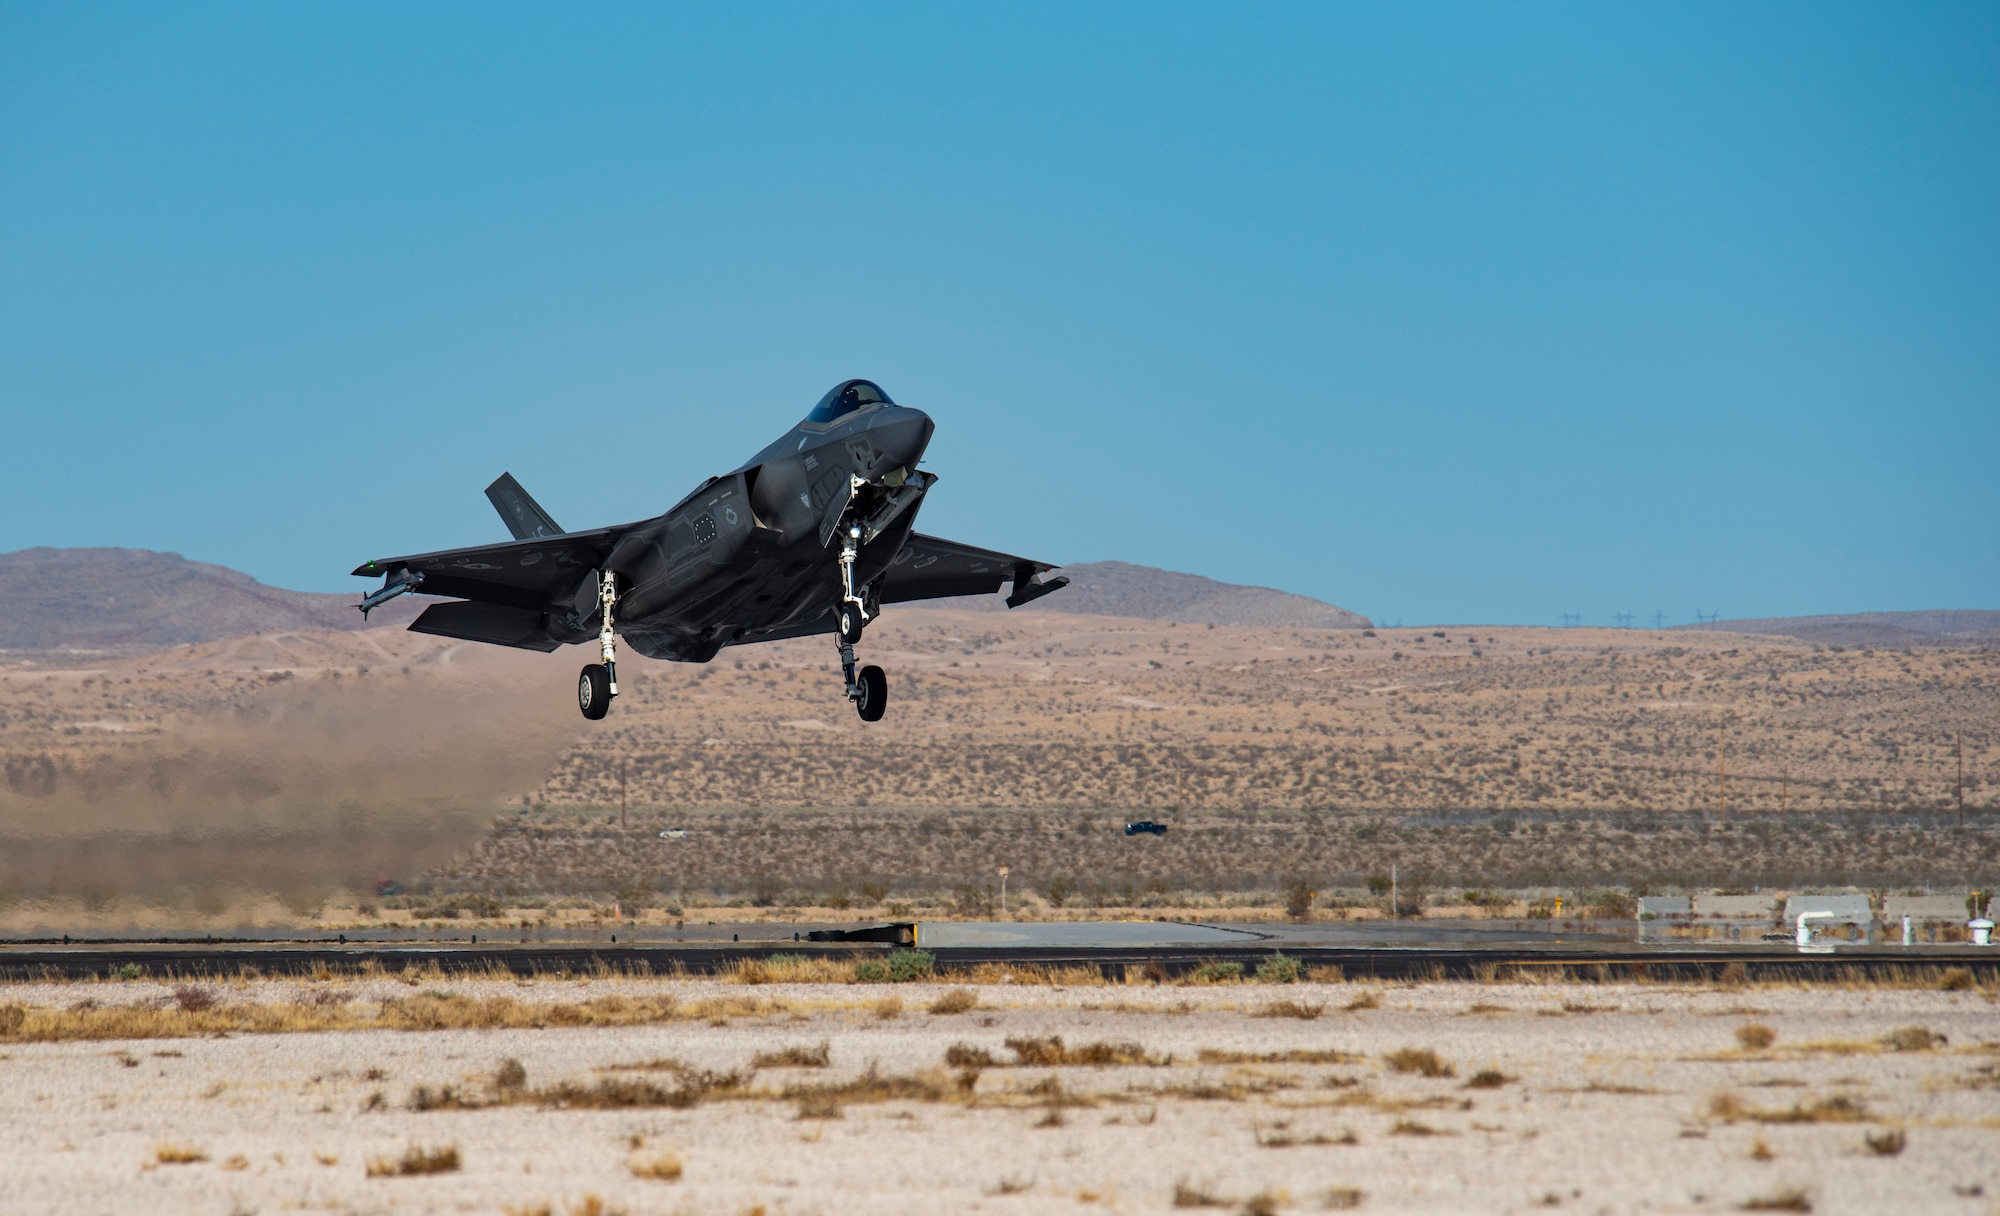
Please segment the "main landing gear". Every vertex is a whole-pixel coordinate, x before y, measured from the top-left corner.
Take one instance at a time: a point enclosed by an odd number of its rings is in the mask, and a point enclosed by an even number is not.
[[[854,587],[854,566],[858,556],[863,527],[850,523],[845,529],[839,559],[843,595],[836,611],[838,644],[847,697],[855,706],[861,721],[870,722],[881,721],[887,706],[886,675],[879,666],[869,665],[856,670],[854,649],[872,615]]]
[[[610,571],[603,571],[599,577],[599,594],[601,625],[599,638],[602,662],[585,666],[580,673],[577,692],[579,708],[585,719],[600,720],[607,715],[612,701],[618,693],[615,668],[615,639],[613,631],[613,610],[617,599],[615,577]]]

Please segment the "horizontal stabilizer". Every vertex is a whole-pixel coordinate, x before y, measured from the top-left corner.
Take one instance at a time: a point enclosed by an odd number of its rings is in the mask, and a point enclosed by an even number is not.
[[[484,490],[515,540],[559,536],[563,531],[511,474],[505,472]]]

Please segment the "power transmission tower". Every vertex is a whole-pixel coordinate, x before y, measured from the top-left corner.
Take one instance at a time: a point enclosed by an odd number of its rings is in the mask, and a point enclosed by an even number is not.
[[[1583,618],[1581,613],[1562,613],[1562,617],[1565,627],[1574,627],[1580,624]]]
[[[1614,620],[1617,624],[1617,627],[1623,629],[1629,629],[1633,618],[1633,614],[1629,612],[1619,612],[1614,614]]]
[[[1696,610],[1697,621],[1702,624],[1705,628],[1710,627],[1715,623],[1719,616],[1719,611],[1714,611],[1704,614],[1700,610]]]
[[[1658,630],[1664,627],[1664,613],[1660,611],[1656,610],[1653,616],[1654,629]]]
[[[1957,799],[1958,823],[1961,829],[1964,825],[1963,755],[1962,729],[1956,731],[1957,775]]]

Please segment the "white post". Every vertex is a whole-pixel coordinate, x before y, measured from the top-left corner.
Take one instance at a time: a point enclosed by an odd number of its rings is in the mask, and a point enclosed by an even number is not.
[[[1003,918],[1006,914],[1006,886],[1010,868],[1002,865],[998,870],[1000,881],[1000,910]]]
[[[1391,920],[1399,917],[1397,890],[1397,873],[1396,866],[1392,861],[1392,896],[1390,914]]]
[[[1813,931],[1808,922],[1815,919],[1833,919],[1835,914],[1829,911],[1810,911],[1799,914],[1795,927],[1795,938],[1797,947],[1802,950],[1813,949]]]
[[[1905,914],[1902,918],[1902,945],[1907,946],[1913,945],[1913,928],[1911,916]]]

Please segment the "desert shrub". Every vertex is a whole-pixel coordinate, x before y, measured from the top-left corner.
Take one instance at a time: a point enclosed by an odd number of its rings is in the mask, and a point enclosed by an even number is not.
[[[1311,882],[1302,877],[1293,876],[1285,879],[1283,886],[1283,903],[1286,914],[1293,919],[1300,920],[1306,919],[1310,916],[1316,893]]]
[[[1585,916],[1598,919],[1635,919],[1638,912],[1637,899],[1628,893],[1612,890],[1594,890],[1585,892],[1579,898],[1580,910]]]
[[[1907,1135],[1901,1128],[1892,1128],[1879,1133],[1870,1133],[1865,1136],[1866,1147],[1874,1154],[1880,1156],[1897,1156],[1907,1147]]]
[[[376,1158],[367,1164],[367,1177],[411,1176],[455,1172],[461,1168],[461,1156],[457,1145],[426,1149],[412,1144],[399,1159]]]
[[[117,969],[114,973],[117,979],[130,981],[140,979],[145,973],[144,968],[136,963],[127,963]]]
[[[1270,1002],[1255,1012],[1250,1016],[1264,1018],[1293,1018],[1303,1020],[1315,1020],[1323,1013],[1325,1006],[1321,1004],[1304,1004],[1289,1000]]]
[[[759,1052],[752,1058],[752,1068],[801,1067],[821,1068],[830,1066],[830,1042],[823,1041],[816,1045],[792,1045],[775,1052]]]
[[[209,989],[193,984],[176,985],[172,992],[172,998],[176,1007],[185,1012],[196,1013],[212,1008],[218,1003],[215,994]]]
[[[1205,984],[1233,983],[1240,981],[1244,973],[1243,963],[1232,961],[1211,961],[1203,964],[1191,974],[1192,983]]]
[[[888,896],[888,885],[878,881],[866,881],[856,885],[856,890],[860,898],[864,899],[869,906],[880,905]]]
[[[0,1007],[0,1036],[11,1036],[19,1033],[26,1021],[26,1008],[18,1003],[10,1003]]]
[[[1431,1048],[1404,1048],[1385,1056],[1385,1061],[1392,1070],[1401,1073],[1415,1073],[1430,1078],[1450,1077],[1456,1074],[1451,1065],[1441,1059]]]
[[[497,1094],[510,1095],[518,1092],[525,1088],[527,1081],[526,1069],[519,1060],[510,1057],[503,1060],[495,1070],[492,1079],[492,1085]]]
[[[1937,986],[1941,991],[1965,991],[1974,988],[1974,978],[1969,968],[1961,967],[1951,967],[1941,973]]]
[[[898,949],[890,952],[885,960],[889,979],[895,982],[910,982],[929,978],[933,974],[935,959],[933,955],[925,951],[910,949]]]
[[[953,1015],[967,1012],[976,1007],[978,998],[970,989],[956,988],[942,994],[928,1006],[928,1011],[933,1014],[942,1015]]]
[[[1069,877],[1055,877],[1048,880],[1042,887],[1042,894],[1052,907],[1061,908],[1075,895],[1077,888],[1075,880]]]
[[[1503,1087],[1510,1079],[1496,1069],[1484,1069],[1479,1071],[1467,1082],[1466,1087],[1474,1089],[1495,1089]]]
[[[891,978],[887,962],[876,959],[863,959],[856,963],[854,971],[854,981],[861,983],[877,983],[886,982]]]
[[[1739,1026],[1735,1032],[1735,1037],[1742,1049],[1749,1051],[1762,1051],[1771,1047],[1776,1041],[1777,1033],[1770,1027],[1755,1023]]]
[[[1883,1038],[1883,1042],[1890,1050],[1900,1052],[1919,1052],[1946,1045],[1947,1037],[1923,1027],[1909,1026],[1895,1030]]]
[[[998,1061],[985,1049],[962,1043],[950,1045],[945,1054],[945,1062],[949,1067],[978,1069],[994,1067]]]
[[[1255,973],[1257,981],[1264,983],[1296,983],[1301,977],[1302,968],[1298,960],[1284,955],[1280,952],[1274,952],[1271,957],[1259,963]]]

